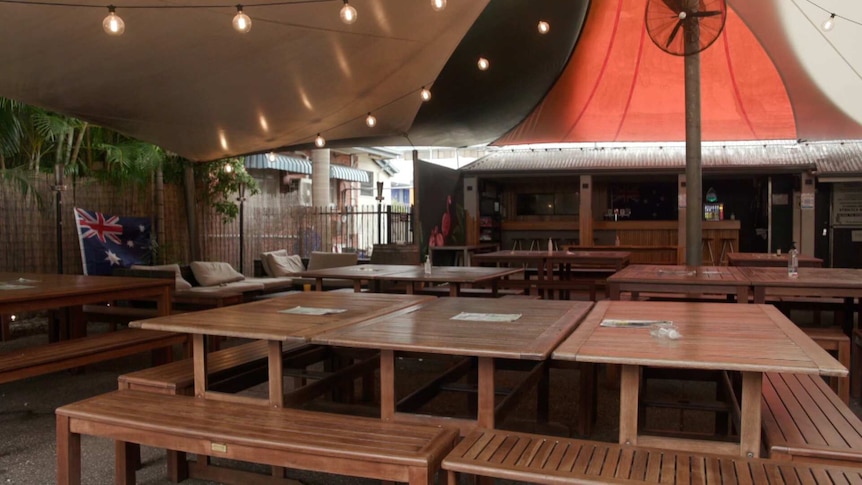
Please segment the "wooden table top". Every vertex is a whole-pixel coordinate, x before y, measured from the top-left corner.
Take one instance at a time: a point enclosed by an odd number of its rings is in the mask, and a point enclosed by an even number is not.
[[[655,265],[645,265],[637,264],[627,266],[608,277],[608,283],[640,283],[663,284],[732,285],[739,284],[747,285],[748,281],[738,268],[718,266]]]
[[[596,304],[584,321],[553,353],[553,359],[587,362],[653,366],[661,367],[764,372],[781,372],[838,376],[846,376],[848,371],[789,320],[771,305],[731,305],[720,303],[603,301]],[[660,340],[651,336],[649,327],[616,328],[599,326],[603,319],[652,319],[673,321],[682,336],[677,340]]]
[[[152,294],[166,287],[173,288],[174,279],[166,279],[111,276],[68,275],[32,273],[0,272],[0,306],[17,311],[24,311],[28,309],[38,309],[108,300],[112,299],[111,293],[119,291],[130,292],[141,290]]]
[[[418,268],[421,270],[422,266],[416,265],[373,264],[364,264],[304,271],[299,276],[306,278],[325,278],[348,279],[373,280],[382,279],[392,274],[408,271]]]
[[[484,249],[498,248],[500,244],[496,243],[478,243],[480,244],[458,245],[434,246],[429,247],[429,250],[433,252],[436,251],[468,251]]]
[[[818,268],[800,267],[796,278],[789,278],[786,267],[740,267],[735,269],[749,280],[752,286],[783,287],[834,288],[862,289],[862,269],[842,268]]]
[[[779,256],[774,253],[755,253],[733,252],[727,254],[728,265],[733,266],[762,266],[787,267],[788,257],[787,253],[783,253]],[[802,255],[798,255],[799,266],[816,267],[822,267],[823,259]]]
[[[580,262],[588,262],[593,264],[600,263],[610,264],[615,266],[622,262],[627,263],[631,255],[629,251],[538,251],[516,250],[503,250],[486,253],[473,255],[473,261],[486,263],[533,260],[540,261],[548,259],[565,260],[575,263]]]
[[[503,277],[522,272],[522,268],[471,267],[453,266],[433,266],[430,274],[426,274],[423,267],[419,266],[413,266],[408,270],[387,275],[385,279],[392,281],[406,281],[421,282],[444,283],[478,283]]]
[[[410,307],[434,299],[428,296],[337,292],[303,292],[249,303],[131,322],[129,326],[147,329],[242,338],[304,342],[317,333]],[[323,315],[279,313],[296,307],[342,309],[347,311]]]
[[[401,351],[424,352],[452,355],[539,360],[547,358],[552,350],[577,326],[592,306],[591,302],[456,298],[441,298],[425,304],[415,311],[402,311],[316,335],[311,342],[332,345]],[[462,313],[521,314],[519,319],[509,322],[491,322],[455,320],[451,318]]]

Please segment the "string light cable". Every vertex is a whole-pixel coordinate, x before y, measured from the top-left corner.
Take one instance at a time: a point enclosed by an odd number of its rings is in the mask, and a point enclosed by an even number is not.
[[[862,26],[862,22],[858,21],[854,19],[840,14],[840,13],[832,11],[820,5],[812,0],[804,0],[804,1],[820,10],[824,13],[824,18],[822,22],[820,22],[820,28],[825,31],[829,31],[833,29],[839,20],[845,22],[859,26]],[[812,23],[816,23],[814,20],[809,18]],[[795,3],[798,9],[799,7],[794,0],[794,5]]]
[[[851,71],[862,81],[862,74],[847,58],[837,47],[828,34],[828,33],[834,26],[835,19],[839,19],[858,26],[862,26],[862,22],[857,21],[850,18],[833,12],[819,5],[812,0],[802,0],[822,11],[828,16],[825,21],[819,22],[807,15],[805,11],[800,6],[797,0],[791,0],[793,4],[803,17],[819,32],[821,36],[829,45]],[[824,24],[832,20],[832,25],[828,29]]]

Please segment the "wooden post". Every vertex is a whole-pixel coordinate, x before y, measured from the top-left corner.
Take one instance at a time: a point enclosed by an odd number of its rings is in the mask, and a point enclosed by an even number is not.
[[[593,225],[592,202],[592,175],[580,175],[580,182],[579,213],[579,246],[593,246]]]

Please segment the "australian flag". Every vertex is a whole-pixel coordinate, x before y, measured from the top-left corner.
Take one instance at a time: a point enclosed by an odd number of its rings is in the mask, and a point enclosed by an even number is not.
[[[111,275],[113,268],[127,268],[134,264],[149,264],[151,260],[151,223],[148,218],[111,216],[101,213],[74,208],[85,275]]]

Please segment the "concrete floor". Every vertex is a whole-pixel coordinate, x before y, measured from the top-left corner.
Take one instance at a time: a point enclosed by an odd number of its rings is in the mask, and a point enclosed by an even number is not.
[[[82,373],[62,372],[0,385],[0,484],[49,484],[56,482],[55,427],[54,410],[59,406],[116,389],[117,376],[149,365],[148,356],[138,356],[90,366]],[[577,415],[577,384],[579,376],[577,371],[554,369],[551,374],[551,425],[537,425],[533,422],[534,402],[528,399],[499,427],[524,431],[534,431],[547,434],[572,435]],[[104,439],[84,437],[82,441],[83,459],[83,484],[98,485],[113,483],[113,443]],[[617,389],[603,380],[599,387],[598,418],[591,439],[613,442],[616,438],[619,407]],[[713,417],[691,412],[651,412],[648,418],[654,424],[672,427],[683,426],[687,430],[711,429]],[[145,485],[166,485],[164,451],[143,447],[143,466],[137,475],[138,483]],[[289,476],[309,485],[366,485],[377,481],[294,471],[289,471]],[[712,389],[670,380],[656,387],[654,391],[667,397],[678,397],[687,392],[702,396],[710,394]],[[433,371],[434,363],[405,360],[399,364],[399,372],[417,380]],[[23,346],[40,344],[46,339],[43,335],[18,336],[10,342],[0,343],[0,352]],[[462,410],[463,399],[443,398],[429,405],[431,411],[445,413]],[[187,483],[193,485],[212,483],[190,479]],[[855,401],[851,407],[861,416],[859,404]],[[511,378],[503,374],[502,379]]]

